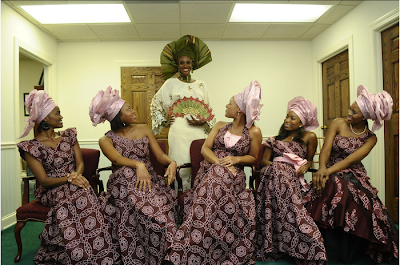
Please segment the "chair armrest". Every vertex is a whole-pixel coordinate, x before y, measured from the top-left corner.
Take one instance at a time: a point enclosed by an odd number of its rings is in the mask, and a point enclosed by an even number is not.
[[[318,171],[318,169],[309,168],[307,171],[307,172],[311,172],[314,173]]]
[[[100,180],[100,172],[105,171],[111,171],[113,167],[111,166],[107,166],[109,167],[105,167],[96,169],[96,172],[94,178],[99,188],[99,192],[95,191],[97,195],[104,191],[104,188],[102,180]]]
[[[23,180],[24,186],[22,202],[22,205],[24,205],[28,203],[29,203],[29,180],[32,180],[36,178],[34,177],[25,177],[21,180]]]
[[[186,163],[177,167],[176,178],[178,185],[178,196],[180,196],[183,192],[183,184],[182,179],[180,175],[180,169],[185,168],[191,168],[192,164],[190,163]]]

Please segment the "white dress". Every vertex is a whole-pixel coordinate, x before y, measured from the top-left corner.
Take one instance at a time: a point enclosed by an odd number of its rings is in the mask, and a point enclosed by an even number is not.
[[[155,134],[159,134],[164,126],[163,123],[167,121],[167,119],[169,108],[174,102],[185,97],[190,97],[197,98],[207,104],[210,104],[209,96],[206,84],[202,80],[197,80],[192,83],[185,83],[176,78],[169,78],[155,95],[150,106],[152,118],[152,129]],[[190,126],[185,118],[191,116],[187,114],[184,118],[176,117],[169,130],[168,140],[169,150],[169,156],[176,161],[178,166],[190,162],[190,145],[193,140],[206,138],[207,131],[206,128],[198,126]],[[186,169],[180,171],[183,182],[183,189],[186,190],[190,188],[190,169]],[[215,123],[215,118],[207,123],[211,131],[211,129]]]

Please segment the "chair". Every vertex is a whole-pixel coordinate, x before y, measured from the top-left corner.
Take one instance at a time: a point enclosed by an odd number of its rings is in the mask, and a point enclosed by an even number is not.
[[[154,155],[151,151],[151,148],[150,151],[150,160],[153,166],[153,167],[157,174],[163,176],[165,172],[165,168],[166,166],[159,163]],[[100,181],[101,182],[101,186],[99,186],[100,191],[98,192],[102,192],[104,190],[103,187],[102,182],[100,179],[100,172],[105,171],[111,171],[113,167],[111,166],[108,167],[98,168],[95,173],[96,175],[95,179]],[[164,142],[159,140],[158,143],[163,152],[166,153],[166,146]],[[171,184],[171,187],[174,188],[174,184]]]
[[[25,225],[27,221],[44,222],[47,218],[47,214],[50,209],[47,207],[42,205],[38,199],[29,202],[29,180],[35,179],[35,177],[27,177],[23,179],[24,186],[22,204],[16,211],[16,216],[17,222],[15,226],[14,232],[18,250],[17,256],[15,257],[14,262],[16,263],[20,262],[22,253],[22,243],[20,234],[21,230]],[[83,175],[87,178],[90,184],[93,188],[96,193],[98,193],[97,185],[101,184],[100,188],[101,190],[102,184],[99,179],[96,179],[95,173],[98,166],[100,154],[100,150],[81,148],[85,169]]]
[[[326,137],[317,137],[317,142],[318,140],[317,147],[313,160],[311,168],[310,167],[309,172],[316,172],[318,170],[319,166],[319,160],[321,149],[322,149],[325,138]],[[317,163],[318,167],[317,169],[316,165]]]
[[[190,148],[190,157],[191,161],[190,163],[186,163],[177,167],[177,172],[176,177],[178,184],[178,201],[180,208],[179,218],[179,222],[181,223],[183,216],[184,198],[186,193],[190,191],[190,189],[184,192],[183,193],[183,188],[182,179],[180,176],[180,169],[185,168],[192,168],[191,177],[191,187],[193,187],[195,178],[200,168],[200,162],[205,159],[201,153],[201,149],[206,139],[198,139],[193,141],[192,142]],[[249,186],[250,190],[255,191],[254,182],[255,180],[257,185],[258,182],[259,184],[259,180],[257,181],[256,169],[258,164],[258,168],[260,167],[263,151],[259,150],[259,155],[255,163],[251,166],[252,170],[252,174],[249,180]],[[259,177],[259,170],[258,175]],[[261,158],[260,156],[261,153]]]

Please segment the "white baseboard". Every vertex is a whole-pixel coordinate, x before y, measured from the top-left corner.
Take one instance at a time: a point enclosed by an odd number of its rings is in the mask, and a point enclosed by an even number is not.
[[[16,213],[14,213],[16,212],[12,213],[3,217],[2,216],[1,223],[1,230],[3,230],[7,228],[8,228],[16,223]]]

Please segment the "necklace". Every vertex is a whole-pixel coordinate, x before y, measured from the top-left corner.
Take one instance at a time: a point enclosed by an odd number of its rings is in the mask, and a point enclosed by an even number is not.
[[[235,135],[237,134],[234,133],[233,126],[232,124],[231,131],[232,129],[232,134]],[[240,131],[239,129],[238,134]],[[243,131],[243,128],[242,129]]]
[[[180,73],[180,78],[179,79],[184,82],[190,83],[191,79],[191,75],[190,74],[187,76],[186,77],[184,76]]]
[[[352,132],[356,135],[360,135],[364,134],[367,128],[367,125],[365,125],[365,127],[363,131],[359,133],[356,133],[353,129],[352,125],[350,122],[350,127]]]

